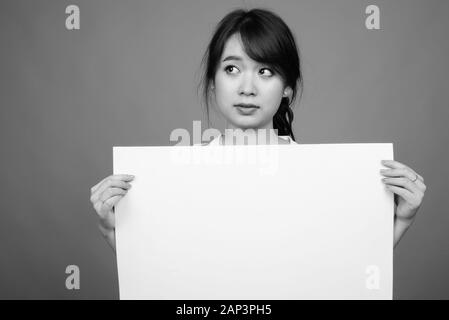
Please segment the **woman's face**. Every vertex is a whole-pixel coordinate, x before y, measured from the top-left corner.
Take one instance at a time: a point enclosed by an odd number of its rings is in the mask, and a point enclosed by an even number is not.
[[[283,97],[287,97],[291,92],[291,88],[284,88],[283,82],[282,78],[267,65],[261,64],[248,57],[245,52],[239,35],[235,34],[229,38],[226,44],[215,75],[214,84],[215,100],[219,110],[227,122],[227,128],[256,129],[264,128],[268,129],[272,129],[272,119],[276,112]]]

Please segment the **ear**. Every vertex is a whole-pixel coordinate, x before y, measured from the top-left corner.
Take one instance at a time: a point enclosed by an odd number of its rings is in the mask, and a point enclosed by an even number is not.
[[[285,97],[289,98],[290,101],[291,99],[291,98],[293,91],[291,88],[292,87],[287,86],[286,88],[285,86],[282,97],[285,98]]]

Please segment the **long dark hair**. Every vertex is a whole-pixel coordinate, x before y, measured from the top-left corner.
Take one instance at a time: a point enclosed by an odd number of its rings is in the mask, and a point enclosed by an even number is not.
[[[292,131],[293,113],[291,107],[296,99],[298,88],[301,97],[303,85],[303,81],[298,50],[292,33],[289,28],[279,16],[271,11],[264,9],[254,9],[250,10],[236,9],[225,16],[217,25],[202,60],[203,74],[198,88],[202,88],[202,96],[205,103],[207,117],[209,125],[210,86],[213,82],[217,68],[227,40],[234,34],[240,34],[245,52],[250,58],[257,62],[270,65],[284,80],[284,85],[288,86],[293,89],[291,101],[288,97],[283,97],[276,113],[273,117],[273,128],[278,130],[278,135],[287,135],[296,140]]]

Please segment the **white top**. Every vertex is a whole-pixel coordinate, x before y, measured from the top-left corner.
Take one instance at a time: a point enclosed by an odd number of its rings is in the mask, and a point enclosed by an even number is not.
[[[216,146],[220,145],[220,140],[221,134],[213,139],[207,144],[193,144],[196,145],[212,146]],[[299,144],[293,140],[290,136],[277,136],[280,138],[289,142],[289,144]]]

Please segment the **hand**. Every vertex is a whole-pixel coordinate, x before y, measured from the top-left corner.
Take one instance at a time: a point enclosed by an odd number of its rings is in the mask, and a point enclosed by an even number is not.
[[[391,169],[381,169],[381,174],[385,176],[382,180],[385,184],[387,189],[393,192],[396,206],[395,219],[399,219],[406,223],[411,224],[422,202],[426,188],[423,177],[407,166],[399,162],[392,160],[383,160],[382,164]]]
[[[90,200],[92,203],[94,208],[100,219],[99,228],[106,240],[115,251],[115,220],[114,207],[127,193],[131,186],[129,182],[133,180],[134,176],[122,174],[120,175],[112,175],[105,178],[91,188],[91,195]]]

